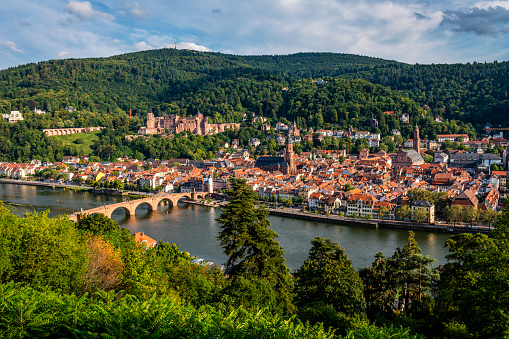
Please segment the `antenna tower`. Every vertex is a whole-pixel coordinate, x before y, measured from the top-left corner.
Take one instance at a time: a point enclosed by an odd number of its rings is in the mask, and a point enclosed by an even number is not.
[[[177,42],[176,37],[174,41],[175,43],[174,48],[177,49]]]

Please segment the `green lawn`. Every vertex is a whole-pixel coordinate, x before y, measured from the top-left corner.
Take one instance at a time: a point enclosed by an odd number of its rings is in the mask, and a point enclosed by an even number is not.
[[[84,155],[88,155],[92,154],[92,150],[90,147],[94,142],[96,140],[99,138],[97,134],[102,131],[95,131],[90,133],[81,133],[69,135],[65,135],[53,136],[61,141],[65,145],[74,145],[78,151],[79,150],[82,149]]]

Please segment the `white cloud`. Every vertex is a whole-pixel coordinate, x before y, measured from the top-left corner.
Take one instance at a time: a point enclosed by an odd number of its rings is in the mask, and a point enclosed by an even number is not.
[[[89,20],[93,18],[98,18],[109,19],[113,18],[109,14],[103,13],[93,9],[91,2],[87,1],[79,2],[81,1],[71,1],[65,5],[64,9],[65,11],[82,19]]]
[[[61,58],[69,58],[71,55],[71,53],[67,51],[63,51],[59,53],[58,52],[58,57]]]
[[[182,43],[177,43],[178,50],[179,49],[184,49],[200,51],[205,52],[209,52],[212,50],[208,48],[207,47],[198,45],[192,42],[180,42]],[[171,48],[171,44],[170,46],[166,46],[166,47]]]
[[[141,19],[139,18],[144,18],[146,15],[146,13],[140,6],[137,2],[134,2],[131,6],[133,7],[130,9],[129,10],[130,15],[134,18]]]
[[[24,53],[23,50],[16,48],[16,44],[14,42],[10,41],[6,41],[3,46],[17,53]]]
[[[138,51],[142,51],[147,50],[154,49],[156,48],[148,44],[144,41],[140,41],[142,42],[135,43],[134,45]]]

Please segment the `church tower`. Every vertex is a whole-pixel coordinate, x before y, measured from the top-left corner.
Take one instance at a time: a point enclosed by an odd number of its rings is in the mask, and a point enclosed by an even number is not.
[[[294,156],[292,138],[291,140],[290,132],[288,135],[285,153],[284,154],[284,159],[288,164],[288,173],[286,174],[295,174],[296,172],[295,158]]]
[[[418,152],[420,151],[420,142],[419,129],[417,125],[417,123],[414,130],[413,143],[413,149]]]

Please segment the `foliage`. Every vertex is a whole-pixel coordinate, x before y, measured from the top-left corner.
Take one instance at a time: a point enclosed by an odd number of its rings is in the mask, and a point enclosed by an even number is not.
[[[395,215],[398,219],[402,219],[405,220],[410,218],[412,213],[412,212],[409,206],[407,205],[403,205],[396,210]]]
[[[0,282],[4,283],[9,281],[20,282],[30,285],[36,288],[43,286],[49,286],[67,293],[78,292],[82,283],[81,278],[87,264],[87,245],[81,238],[79,233],[73,226],[71,222],[62,218],[48,218],[47,213],[28,213],[22,218],[15,216],[0,203],[0,247]]]
[[[93,291],[100,290],[107,291],[117,289],[121,279],[121,275],[124,265],[122,261],[120,249],[116,249],[108,242],[104,240],[99,236],[92,236],[87,240],[88,254],[87,267],[82,279],[82,291]]]
[[[289,312],[293,308],[292,299],[293,282],[283,256],[284,251],[280,245],[275,239],[278,235],[270,227],[270,221],[266,218],[269,212],[263,207],[256,208],[255,195],[251,187],[247,185],[245,180],[234,178],[230,178],[231,189],[228,193],[230,203],[223,207],[221,216],[217,219],[221,226],[221,230],[219,234],[218,239],[228,259],[225,265],[229,272],[230,279],[234,281],[239,277],[250,279],[263,279],[270,283],[280,299],[281,306]]]
[[[455,320],[465,325],[468,333],[476,337],[502,338],[508,336],[509,320],[507,313],[509,306],[508,301],[509,261],[507,249],[507,241],[503,239],[494,239],[482,234],[460,234],[454,236],[446,242],[451,253],[448,257],[449,262],[445,265],[440,286],[439,302],[442,322],[447,323]]]
[[[365,314],[365,302],[362,281],[354,270],[348,257],[340,246],[329,239],[324,240],[317,236],[312,242],[312,246],[309,252],[308,258],[300,268],[294,274],[297,279],[296,288],[296,302],[299,307],[299,316],[307,320],[313,320],[309,313],[309,307],[330,314],[331,310],[337,313],[335,321],[328,320],[336,326],[340,326],[344,328],[348,318],[363,318]]]
[[[424,339],[425,337],[419,334],[413,334],[411,330],[400,327],[401,328],[393,327],[392,325],[388,327],[378,327],[373,325],[369,325],[365,324],[365,325],[350,331],[346,337],[346,339],[386,339]]]
[[[21,337],[79,337],[86,338],[109,337],[138,338],[142,337],[197,338],[211,337],[218,338],[332,338],[333,332],[324,330],[320,325],[312,326],[304,325],[293,318],[289,319],[262,311],[247,311],[241,308],[225,311],[209,306],[198,308],[179,304],[169,297],[160,297],[155,295],[142,299],[117,293],[98,292],[92,295],[77,296],[72,294],[62,294],[46,289],[39,291],[16,284],[11,283],[0,285],[0,336],[8,338]]]
[[[81,230],[86,232],[90,232],[94,234],[108,233],[108,232],[116,230],[120,230],[120,227],[116,221],[112,219],[107,217],[103,214],[99,213],[95,213],[97,214],[88,215],[80,219],[77,224],[76,227]]]
[[[382,253],[377,253],[371,267],[361,270],[359,274],[364,284],[364,292],[367,303],[368,314],[370,318],[384,317],[389,319],[402,313],[408,315],[425,311],[425,307],[434,283],[440,279],[437,270],[430,267],[436,260],[427,256],[423,256],[412,231],[409,231],[408,241],[402,249],[398,248],[390,259],[384,257]]]

